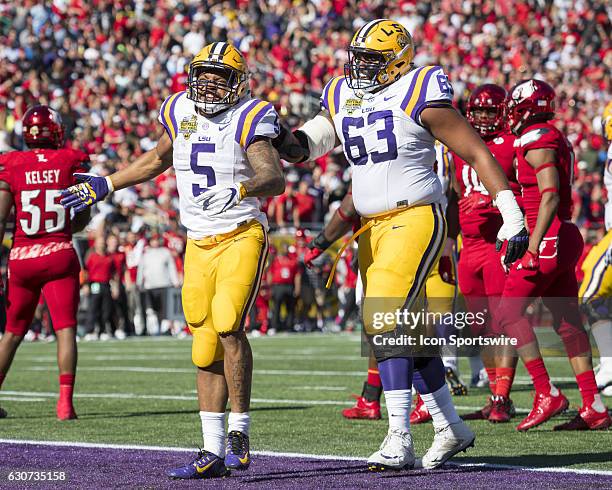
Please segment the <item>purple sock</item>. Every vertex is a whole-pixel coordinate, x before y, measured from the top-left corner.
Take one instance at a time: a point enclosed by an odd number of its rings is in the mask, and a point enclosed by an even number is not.
[[[419,394],[426,394],[435,392],[445,384],[445,373],[444,366],[440,357],[423,357],[414,359],[414,373],[413,386]]]
[[[411,389],[412,385],[413,365],[413,358],[390,358],[378,363],[378,368],[384,391],[401,390]]]

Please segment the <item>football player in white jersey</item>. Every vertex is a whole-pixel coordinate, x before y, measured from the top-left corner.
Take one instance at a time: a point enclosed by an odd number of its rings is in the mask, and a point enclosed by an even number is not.
[[[579,291],[579,297],[591,325],[591,331],[597,344],[600,355],[600,363],[596,371],[596,382],[603,396],[612,396],[612,234],[612,100],[606,107],[602,116],[602,132],[609,145],[604,171],[604,182],[607,192],[607,202],[605,206],[605,220],[606,234],[597,245],[592,248],[582,264],[584,278]]]
[[[368,23],[358,30],[351,41],[344,76],[332,79],[324,89],[321,113],[292,134],[285,130],[277,144],[283,154],[293,162],[318,158],[341,144],[352,167],[352,197],[363,226],[353,237],[359,236],[359,266],[364,285],[364,320],[365,330],[377,358],[389,417],[389,431],[380,448],[369,458],[368,467],[372,470],[410,468],[416,464],[409,424],[409,413],[413,380],[432,416],[436,433],[433,444],[421,461],[424,468],[437,468],[455,454],[474,444],[475,435],[456,414],[444,376],[444,369],[440,357],[414,357],[410,348],[383,349],[376,343],[391,344],[385,341],[398,330],[394,321],[375,329],[374,314],[418,310],[421,303],[425,281],[441,254],[446,235],[446,223],[441,209],[442,187],[433,169],[435,157],[434,140],[439,140],[474,167],[484,185],[496,201],[504,220],[498,236],[500,242],[508,240],[505,262],[512,263],[526,252],[528,237],[521,212],[501,168],[477,134],[452,105],[452,88],[442,69],[436,66],[414,67],[414,48],[411,36],[405,28],[392,20],[380,19]]]
[[[154,149],[140,156],[126,168],[107,177],[84,174],[77,175],[81,183],[65,190],[62,205],[80,210],[104,198],[110,193],[151,179],[173,166],[176,174],[180,203],[180,218],[188,233],[182,301],[185,317],[193,336],[192,359],[197,368],[197,385],[204,442],[203,449],[190,464],[168,471],[171,478],[207,478],[227,475],[228,469],[246,469],[250,464],[249,441],[249,411],[252,371],[252,354],[244,329],[244,322],[257,295],[268,250],[266,215],[260,210],[259,197],[278,195],[284,191],[285,184],[278,154],[270,142],[279,134],[278,116],[271,104],[251,97],[247,65],[241,53],[229,43],[217,42],[204,47],[189,64],[188,90],[171,95],[162,103],[159,119],[165,130]],[[225,413],[228,397],[231,406],[227,438],[225,434]]]

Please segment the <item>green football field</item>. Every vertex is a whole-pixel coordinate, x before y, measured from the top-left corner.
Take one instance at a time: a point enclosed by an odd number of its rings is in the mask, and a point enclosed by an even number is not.
[[[79,364],[75,405],[80,419],[61,423],[54,418],[57,387],[55,344],[33,343],[22,345],[0,395],[0,405],[9,412],[9,418],[0,421],[0,439],[46,440],[185,447],[195,447],[202,442],[195,391],[195,369],[190,362],[190,339],[151,338],[79,344]],[[358,335],[298,334],[252,339],[255,364],[253,392],[251,442],[252,450],[366,457],[378,447],[386,432],[387,421],[349,421],[342,418],[339,410],[352,404],[349,394],[361,392],[367,360],[361,357]],[[612,470],[612,431],[560,433],[551,432],[552,426],[574,415],[580,400],[567,360],[551,357],[546,361],[554,378],[571,401],[571,412],[525,434],[516,432],[514,427],[531,406],[532,394],[524,369],[520,368],[512,397],[520,413],[511,424],[493,425],[485,421],[470,422],[477,435],[476,445],[458,461],[541,467],[558,467]],[[486,395],[485,389],[471,389],[469,396],[453,398],[461,413],[482,406]],[[431,424],[413,426],[416,454],[421,455],[430,444],[433,434]],[[462,360],[462,373],[469,374],[468,361]]]

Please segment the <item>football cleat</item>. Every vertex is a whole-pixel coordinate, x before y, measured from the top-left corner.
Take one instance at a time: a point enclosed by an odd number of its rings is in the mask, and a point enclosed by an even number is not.
[[[612,367],[609,362],[604,366],[600,365],[595,374],[598,389],[603,396],[612,396]]]
[[[379,450],[374,453],[369,457],[367,462],[369,471],[378,472],[389,469],[394,470],[410,469],[414,466],[415,460],[412,438],[410,432],[404,432],[398,429],[390,428]]]
[[[415,406],[410,415],[410,424],[418,424],[427,422],[431,420],[432,418],[427,409],[421,397],[417,394],[416,398],[416,402]]]
[[[78,418],[73,406],[72,403],[66,403],[58,401],[56,408],[56,412],[58,420],[73,420]]]
[[[225,465],[228,469],[243,470],[247,470],[251,462],[249,448],[249,437],[244,433],[237,431],[230,431],[227,437],[226,450]]]
[[[551,394],[536,393],[534,400],[533,407],[531,411],[528,415],[516,428],[519,431],[525,431],[537,426],[547,421],[551,418],[567,410],[569,404],[568,400],[559,389],[559,393],[556,397]]]
[[[227,476],[230,472],[226,467],[223,459],[210,452],[204,450],[200,450],[195,458],[191,462],[184,466],[173,469],[167,471],[167,476],[174,479],[199,479],[221,477]]]
[[[475,436],[474,432],[462,421],[448,425],[448,426],[442,429],[436,430],[432,445],[423,457],[421,461],[422,467],[426,469],[435,469],[441,466],[447,461],[459,452],[468,450],[466,449],[474,446]]]
[[[592,405],[580,409],[578,414],[571,420],[565,423],[558,425],[553,428],[554,431],[589,430],[596,430],[607,429],[612,425],[612,421],[606,408],[603,412],[595,410]]]
[[[486,405],[482,408],[473,412],[471,412],[461,416],[462,420],[487,420],[492,409],[493,405],[492,396],[488,398]]]
[[[492,408],[488,417],[488,421],[495,423],[502,423],[509,422],[516,412],[512,400],[508,398],[507,399],[501,395],[497,395],[492,397]]]
[[[342,410],[343,417],[349,419],[363,419],[376,420],[381,419],[381,410],[379,401],[368,401],[362,396],[352,395],[356,400],[356,404],[352,407]]]
[[[452,395],[457,396],[463,396],[468,394],[467,386],[463,383],[454,369],[450,367],[445,367],[445,375],[446,381],[448,385]]]
[[[4,409],[0,408],[0,419],[6,418],[8,415],[8,414]]]

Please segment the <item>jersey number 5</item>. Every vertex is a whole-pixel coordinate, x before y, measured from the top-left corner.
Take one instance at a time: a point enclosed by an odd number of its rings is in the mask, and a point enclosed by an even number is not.
[[[384,125],[377,132],[377,141],[386,141],[387,150],[383,152],[373,151],[369,154],[373,163],[386,162],[394,160],[398,157],[397,144],[396,138],[393,132],[394,127],[392,111],[387,110],[369,113],[367,117],[367,122],[368,126],[374,125],[379,121],[383,121]],[[350,127],[359,129],[365,127],[365,122],[363,117],[345,117],[342,122],[342,128],[344,139],[344,146],[347,157],[351,160],[354,165],[365,165],[368,160],[368,154],[363,136],[358,135],[350,136]],[[357,148],[357,155],[354,154],[353,148]]]
[[[202,187],[196,183],[192,183],[192,192],[195,198],[202,193],[208,188],[216,185],[216,176],[213,167],[208,165],[198,165],[198,155],[201,153],[215,153],[215,144],[209,143],[194,143],[192,147],[190,158],[190,165],[193,172],[198,175],[204,175],[207,179],[206,187]]]
[[[21,191],[21,202],[22,212],[30,214],[30,219],[20,219],[20,225],[24,233],[30,236],[38,234],[41,230],[41,218],[42,214],[40,206],[32,202],[39,196],[42,190]],[[56,218],[44,219],[44,232],[51,233],[64,229],[66,212],[62,206],[56,200],[61,196],[61,190],[49,189],[44,192],[45,198],[44,211],[47,213],[52,213],[56,214]]]

